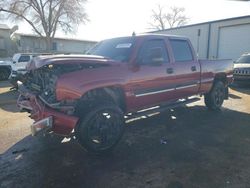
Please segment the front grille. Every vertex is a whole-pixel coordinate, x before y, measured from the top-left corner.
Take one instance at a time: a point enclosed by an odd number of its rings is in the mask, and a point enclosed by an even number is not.
[[[235,75],[250,75],[250,70],[248,69],[235,69],[234,72]]]

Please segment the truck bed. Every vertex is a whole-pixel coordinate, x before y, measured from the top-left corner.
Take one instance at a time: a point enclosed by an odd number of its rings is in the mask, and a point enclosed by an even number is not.
[[[224,76],[226,80],[226,82],[231,83],[233,78],[233,64],[232,60],[228,59],[225,59],[221,60],[198,60],[200,64],[201,72],[201,80],[200,93],[205,93],[209,91],[210,91],[211,88],[214,80],[216,78],[216,74],[218,78],[218,76]]]

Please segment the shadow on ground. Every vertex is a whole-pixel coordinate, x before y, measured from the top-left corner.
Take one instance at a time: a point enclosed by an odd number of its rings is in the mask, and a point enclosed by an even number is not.
[[[249,164],[250,152],[249,148],[250,140],[250,114],[240,112],[231,110],[225,108],[219,112],[210,112],[203,106],[194,106],[189,108],[181,107],[150,118],[132,122],[127,124],[126,128],[126,132],[122,140],[115,149],[113,153],[107,156],[95,156],[88,154],[77,144],[75,140],[61,144],[61,137],[42,136],[34,137],[28,136],[10,148],[0,156],[0,187],[107,187],[111,188],[122,187],[143,187],[191,188],[232,187],[242,188],[248,186],[250,181],[250,162]]]

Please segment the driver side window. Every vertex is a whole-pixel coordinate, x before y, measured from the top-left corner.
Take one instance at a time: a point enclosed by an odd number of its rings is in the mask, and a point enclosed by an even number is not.
[[[156,39],[152,40],[145,41],[138,55],[138,63],[142,65],[159,65],[163,63],[168,63],[169,61],[168,53],[167,53],[165,44],[164,40],[160,39]]]

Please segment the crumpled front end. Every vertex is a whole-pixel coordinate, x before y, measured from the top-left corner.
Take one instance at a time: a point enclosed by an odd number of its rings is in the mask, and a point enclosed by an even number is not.
[[[73,72],[81,72],[87,70],[92,70],[97,68],[110,66],[106,63],[98,63],[93,59],[87,59],[84,57],[57,56],[53,56],[45,58],[34,60],[29,67],[36,66],[29,69],[20,82],[18,87],[20,94],[17,102],[20,109],[30,112],[30,117],[36,121],[32,126],[33,134],[42,129],[45,128],[51,129],[54,133],[65,135],[69,135],[75,127],[78,121],[80,116],[76,114],[76,108],[82,95],[72,96],[74,85],[75,83],[69,84],[66,79],[63,83],[59,80],[65,75],[70,74]],[[60,88],[60,96],[58,96],[58,83],[61,83]],[[70,84],[70,88],[63,87]],[[75,81],[79,78],[75,77]],[[99,60],[103,62],[103,59]]]
[[[78,117],[77,117],[60,112],[47,106],[34,94],[30,91],[27,90],[23,85],[19,84],[19,87],[20,95],[17,102],[18,107],[22,110],[24,110],[30,112],[30,118],[34,119],[35,121],[33,125],[31,125],[32,134],[34,135],[39,131],[46,128],[53,131],[54,133],[64,135],[70,135],[70,134],[75,127],[78,121]]]

